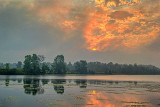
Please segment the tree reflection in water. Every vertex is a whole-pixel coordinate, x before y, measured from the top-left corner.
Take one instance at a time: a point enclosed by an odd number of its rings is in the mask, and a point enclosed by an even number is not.
[[[24,91],[26,94],[30,94],[35,95],[38,93],[39,94],[43,94],[44,93],[44,89],[42,88],[40,84],[40,80],[38,79],[24,79],[23,81],[24,85],[23,88],[24,86]]]
[[[24,89],[24,93],[27,94],[31,95],[44,94],[43,96],[38,96],[47,99],[48,97],[48,101],[53,101],[53,99],[57,99],[54,101],[61,99],[62,102],[59,104],[65,106],[65,104],[83,105],[83,107],[89,107],[87,106],[98,107],[115,107],[124,106],[128,107],[133,106],[155,106],[151,103],[160,96],[160,87],[159,83],[153,82],[147,82],[127,81],[110,81],[90,80],[79,80],[71,79],[67,80],[63,79],[34,79],[30,78],[20,79],[11,79],[5,78],[7,79],[2,79],[1,85],[2,85],[6,86],[9,90],[12,88],[19,88],[23,87]],[[53,89],[55,93],[51,93],[53,92]],[[58,102],[54,102],[55,104]],[[65,97],[64,95],[65,92]]]
[[[43,79],[41,80],[43,85],[44,85],[48,84],[50,80],[48,79]]]
[[[9,79],[6,79],[5,81],[5,85],[6,87],[9,86]]]
[[[57,94],[63,94],[64,92],[64,88],[63,84],[66,84],[66,80],[53,80],[51,81],[54,86],[54,89]]]
[[[87,80],[75,80],[75,82],[78,86],[79,85],[80,88],[86,88],[87,86]]]

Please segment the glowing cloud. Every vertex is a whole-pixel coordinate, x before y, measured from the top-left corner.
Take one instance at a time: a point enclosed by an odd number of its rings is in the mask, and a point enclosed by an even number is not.
[[[159,15],[160,17],[160,12],[155,12],[156,10],[160,10],[160,6],[159,8],[160,2],[158,1],[154,1],[151,6],[151,7],[146,9],[145,5],[150,5],[145,1],[136,0],[134,1],[128,1],[120,0],[119,2],[119,6],[116,5],[116,2],[112,1],[108,1],[106,7],[103,6],[105,5],[98,5],[104,3],[104,1],[98,1],[96,0],[97,6],[94,8],[97,8],[97,11],[94,11],[91,16],[90,14],[89,20],[84,30],[84,37],[86,40],[87,49],[95,51],[95,48],[97,51],[106,50],[112,50],[121,47],[121,49],[134,48],[140,48],[151,43],[157,38],[160,31],[159,29],[160,27],[160,23],[158,20]],[[157,9],[155,10],[152,9],[156,7]],[[116,8],[112,8],[112,4],[114,7]],[[123,5],[123,7],[120,6]]]
[[[107,7],[112,7],[112,6],[116,7],[116,2],[112,1],[110,1],[107,3]]]
[[[80,0],[41,0],[31,0],[30,2],[24,1],[18,2],[22,5],[26,5],[30,11],[34,12],[39,21],[57,29],[65,33],[61,40],[67,40],[75,36],[76,36],[77,32],[81,32],[82,37],[86,40],[82,44],[82,46],[89,50],[94,51],[114,50],[119,48],[124,49],[135,49],[143,47],[152,43],[157,38],[160,31],[160,20],[159,22],[160,14],[160,0],[92,0],[88,1]],[[2,7],[9,5],[11,1],[7,0],[4,2],[0,2]]]
[[[106,1],[104,0],[95,0],[95,3],[100,4],[104,3]]]

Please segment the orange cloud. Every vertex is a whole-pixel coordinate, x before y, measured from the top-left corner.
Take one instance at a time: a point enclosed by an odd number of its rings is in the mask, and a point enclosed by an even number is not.
[[[112,6],[116,7],[117,6],[115,1],[111,1],[107,2],[107,7],[112,7]]]
[[[105,3],[105,0],[95,0],[95,3],[100,4]]]
[[[87,49],[96,51],[115,49],[122,47],[121,49],[132,48],[139,48],[149,44],[153,42],[157,37],[159,32],[160,32],[159,27],[160,29],[160,22],[158,21],[158,17],[160,16],[159,12],[156,12],[157,8],[160,9],[160,7],[157,7],[157,1],[151,5],[152,7],[153,8],[148,8],[146,9],[145,5],[148,5],[148,3],[144,1],[144,4],[141,0],[137,0],[133,2],[135,3],[139,3],[138,5],[136,4],[127,5],[130,3],[128,1],[124,1],[120,0],[121,5],[123,5],[127,4],[126,7],[122,8],[116,7],[118,9],[114,9],[110,8],[108,9],[104,8],[104,5],[98,5],[97,12],[96,10],[93,14],[86,25],[84,32],[84,38],[86,39],[86,43]],[[152,9],[156,7],[156,11]],[[101,8],[101,12],[99,12],[99,8]],[[113,23],[109,21],[114,20]],[[98,2],[100,3],[98,4],[102,3],[104,2]],[[153,22],[154,23],[156,24],[154,26]]]
[[[160,15],[159,11],[160,9],[160,0],[130,0],[94,0],[88,1],[80,0],[74,1],[76,0],[38,0],[39,1],[34,0],[29,2],[21,1],[21,4],[28,6],[29,10],[34,12],[39,21],[59,30],[65,34],[59,36],[63,40],[67,40],[79,34],[76,33],[81,32],[82,36],[85,40],[83,45],[86,49],[96,51],[112,50],[121,48],[122,49],[138,49],[147,45],[151,44],[157,38],[160,31],[160,23],[159,19]],[[3,6],[9,5],[11,3],[7,0],[7,1],[3,2]]]
[[[126,11],[116,11],[112,13],[109,15],[109,16],[114,19],[124,20],[125,19],[129,17],[133,17],[133,14],[130,13]]]

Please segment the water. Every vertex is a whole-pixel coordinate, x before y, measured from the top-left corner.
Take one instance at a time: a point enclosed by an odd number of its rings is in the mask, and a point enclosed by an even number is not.
[[[114,75],[110,76],[98,75],[99,76],[92,75],[88,76],[82,75],[78,75],[80,76],[74,75],[67,76],[62,76],[0,76],[0,107],[29,107],[27,106],[36,107],[160,107],[160,75],[153,75],[149,76],[145,75]]]

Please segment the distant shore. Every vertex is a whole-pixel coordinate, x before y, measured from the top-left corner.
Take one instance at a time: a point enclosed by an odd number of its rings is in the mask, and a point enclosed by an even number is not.
[[[65,59],[63,55],[57,55],[54,59],[53,63],[48,62],[44,62],[45,58],[43,55],[40,55],[34,54],[32,55],[26,55],[23,64],[20,60],[16,65],[16,67],[12,68],[11,68],[9,63],[3,64],[1,64],[0,69],[0,75],[47,75],[45,74],[50,75],[52,74],[57,75],[77,74],[89,75],[93,74],[91,75],[160,75],[160,68],[156,67],[152,65],[147,65],[129,64],[121,64],[109,62],[110,63],[92,62],[88,62],[85,60],[83,60],[77,61],[72,64],[71,62],[67,63],[66,64]]]

